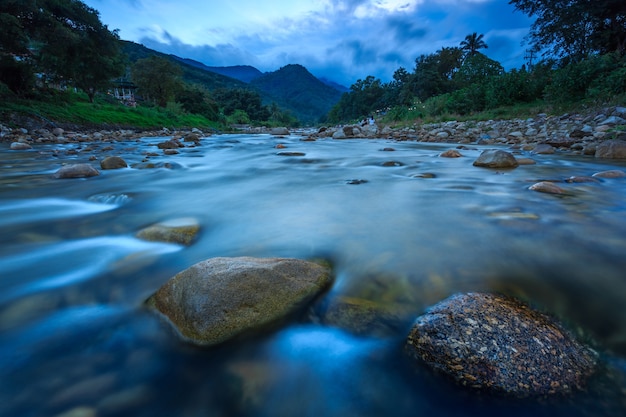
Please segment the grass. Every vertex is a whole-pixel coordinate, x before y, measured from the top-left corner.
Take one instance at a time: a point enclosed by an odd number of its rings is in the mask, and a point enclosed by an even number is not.
[[[128,107],[107,96],[97,97],[93,104],[89,102],[86,95],[79,93],[52,91],[38,93],[30,99],[19,98],[12,96],[5,96],[0,99],[0,119],[8,123],[11,114],[48,120],[58,124],[62,123],[73,124],[90,128],[104,127],[146,129],[160,129],[164,127],[179,129],[196,127],[202,129],[218,129],[222,127],[219,122],[210,120],[203,116],[151,106],[140,105],[135,108]]]

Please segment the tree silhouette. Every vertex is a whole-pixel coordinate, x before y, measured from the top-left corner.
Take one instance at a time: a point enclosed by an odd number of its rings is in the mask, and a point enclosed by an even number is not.
[[[460,43],[461,49],[466,52],[466,56],[469,57],[475,55],[479,49],[484,49],[488,48],[487,44],[483,40],[483,34],[479,35],[475,32],[466,36],[464,40]]]

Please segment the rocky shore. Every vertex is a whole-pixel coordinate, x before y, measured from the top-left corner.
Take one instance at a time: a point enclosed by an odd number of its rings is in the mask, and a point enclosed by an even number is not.
[[[626,107],[614,106],[585,113],[575,113],[556,116],[541,114],[525,119],[474,121],[452,121],[422,124],[416,123],[408,127],[392,127],[388,125],[351,125],[292,130],[285,128],[245,127],[240,131],[252,134],[270,134],[275,136],[300,135],[306,140],[315,140],[319,138],[346,139],[387,139],[391,140],[484,145],[508,145],[515,149],[539,153],[568,152],[606,158],[626,158]],[[175,140],[197,142],[198,138],[211,136],[213,132],[196,129],[171,130],[166,128],[155,130],[121,129],[84,129],[74,126],[71,130],[40,123],[24,122],[24,127],[12,128],[0,123],[0,142],[10,142],[12,149],[21,150],[28,149],[36,144],[128,141],[137,140],[143,137],[170,137]]]

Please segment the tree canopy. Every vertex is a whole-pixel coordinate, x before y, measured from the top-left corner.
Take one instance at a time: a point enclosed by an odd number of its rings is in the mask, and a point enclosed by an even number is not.
[[[509,3],[515,6],[515,9],[536,18],[529,35],[529,40],[535,50],[543,50],[559,58],[564,58],[569,62],[578,62],[586,58],[593,53],[605,54],[611,52],[626,53],[626,3],[622,0],[510,0]]]
[[[25,78],[36,72],[43,75],[43,81],[73,85],[85,91],[92,101],[96,90],[103,88],[109,80],[123,73],[118,42],[119,38],[116,31],[111,31],[101,22],[97,11],[78,0],[3,0],[0,4],[0,23],[3,29],[0,35],[0,53],[1,57],[0,80],[18,93],[24,86]],[[10,71],[3,69],[19,67],[24,75],[20,78],[10,77]]]

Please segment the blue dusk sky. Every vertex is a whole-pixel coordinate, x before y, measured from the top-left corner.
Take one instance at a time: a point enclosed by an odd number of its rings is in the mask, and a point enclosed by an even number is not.
[[[196,60],[210,66],[251,65],[264,72],[274,71],[287,64],[301,64],[318,77],[324,77],[347,86],[370,75],[389,81],[400,66],[413,72],[416,58],[422,54],[430,54],[443,47],[458,46],[465,36],[474,32],[484,35],[488,48],[482,52],[501,63],[507,70],[522,67],[526,46],[522,43],[533,21],[509,5],[507,0],[238,0],[82,0],[88,5],[99,11],[101,19],[111,30],[118,29],[121,39],[137,42],[158,51]]]

